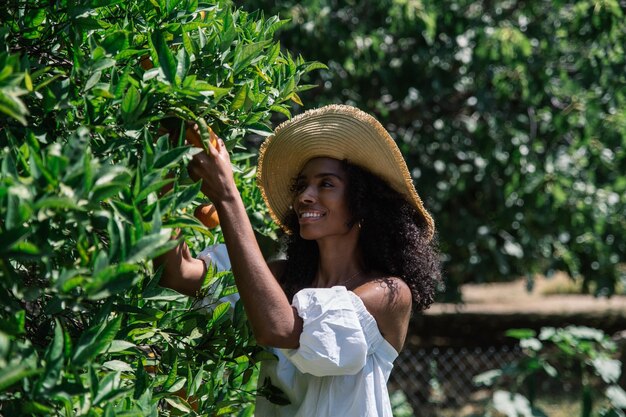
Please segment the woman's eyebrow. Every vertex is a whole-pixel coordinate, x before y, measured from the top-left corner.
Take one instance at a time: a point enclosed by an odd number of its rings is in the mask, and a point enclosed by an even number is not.
[[[313,176],[313,178],[333,177],[336,178],[341,181],[345,181],[344,180],[340,175],[333,173],[319,173]],[[305,180],[306,176],[301,174],[295,178],[296,181]]]

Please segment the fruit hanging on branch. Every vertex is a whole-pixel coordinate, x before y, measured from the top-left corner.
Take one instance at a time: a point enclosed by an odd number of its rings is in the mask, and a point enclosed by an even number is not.
[[[201,204],[196,208],[194,212],[194,216],[205,226],[210,229],[216,228],[220,223],[217,211],[213,204]]]

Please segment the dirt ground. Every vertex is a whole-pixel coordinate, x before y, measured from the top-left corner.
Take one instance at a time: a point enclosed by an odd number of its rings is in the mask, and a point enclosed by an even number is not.
[[[622,295],[610,297],[595,297],[590,295],[568,294],[555,294],[555,292],[571,292],[575,290],[574,285],[568,276],[564,274],[555,274],[552,278],[539,277],[535,279],[532,291],[528,292],[526,280],[520,280],[508,283],[474,284],[466,285],[462,287],[463,304],[451,304],[437,303],[424,313],[429,314],[436,314],[453,312],[506,314],[525,313],[561,314],[582,313],[610,313],[622,315],[626,315],[626,296]]]

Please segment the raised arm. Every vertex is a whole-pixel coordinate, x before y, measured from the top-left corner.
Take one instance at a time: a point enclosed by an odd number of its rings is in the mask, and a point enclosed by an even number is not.
[[[302,331],[302,320],[290,303],[266,262],[257,243],[243,203],[234,181],[228,153],[221,139],[215,147],[211,146],[208,153],[198,153],[188,167],[191,177],[202,182],[202,191],[210,199],[217,209],[237,287],[253,331],[259,344],[282,348],[296,348],[299,344],[299,338]]]

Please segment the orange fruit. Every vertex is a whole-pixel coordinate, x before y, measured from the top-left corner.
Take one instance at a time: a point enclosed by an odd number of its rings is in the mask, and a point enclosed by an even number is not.
[[[202,140],[200,133],[199,128],[197,124],[191,124],[187,126],[185,133],[185,137],[188,143],[195,147],[203,149]],[[217,141],[218,137],[217,136],[210,127],[208,127],[210,135],[210,142],[213,147],[217,147]]]
[[[216,208],[213,204],[201,204],[196,208],[194,212],[194,216],[204,225],[208,228],[212,229],[218,226],[220,222]]]
[[[140,59],[140,65],[144,70],[148,70],[154,68],[154,65],[149,54],[144,54]]]

